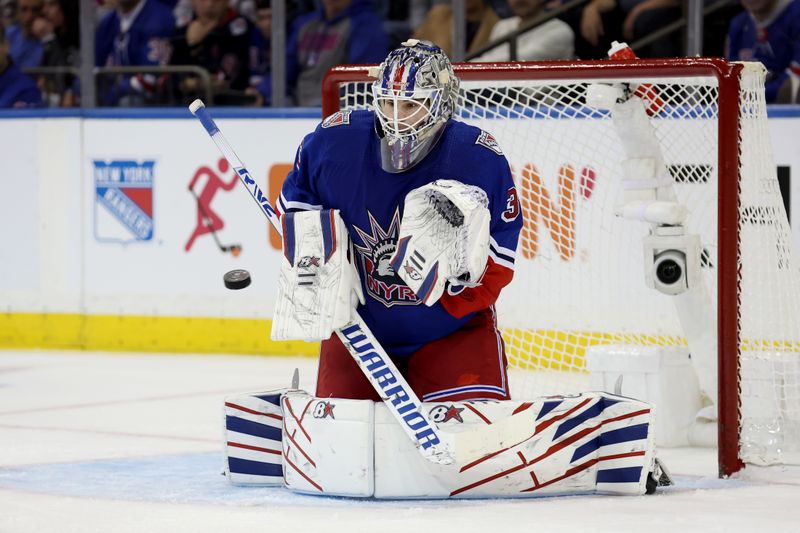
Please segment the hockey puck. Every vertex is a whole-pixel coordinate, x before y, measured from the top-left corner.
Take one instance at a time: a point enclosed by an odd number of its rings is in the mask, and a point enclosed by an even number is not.
[[[251,281],[250,273],[246,270],[240,269],[236,269],[228,272],[223,276],[225,287],[232,290],[238,290],[243,289],[250,285]]]

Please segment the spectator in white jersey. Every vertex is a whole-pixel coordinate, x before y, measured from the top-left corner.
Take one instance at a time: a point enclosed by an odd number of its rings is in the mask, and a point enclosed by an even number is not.
[[[517,55],[515,60],[528,61],[565,59],[570,59],[574,57],[574,33],[566,22],[554,18],[520,35],[517,39]],[[518,29],[536,19],[542,12],[543,4],[542,0],[509,0],[508,5],[514,16],[500,20],[493,27],[490,36],[490,41],[495,41]],[[471,60],[481,62],[510,61],[510,48],[508,44],[503,44]]]

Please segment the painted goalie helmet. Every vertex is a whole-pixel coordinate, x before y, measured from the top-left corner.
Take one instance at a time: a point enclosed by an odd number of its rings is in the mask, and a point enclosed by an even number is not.
[[[429,42],[410,39],[389,54],[384,62],[378,67],[373,88],[376,128],[381,143],[381,163],[385,171],[395,173],[409,169],[423,159],[435,145],[441,134],[445,123],[454,114],[459,85],[448,57],[439,47]]]

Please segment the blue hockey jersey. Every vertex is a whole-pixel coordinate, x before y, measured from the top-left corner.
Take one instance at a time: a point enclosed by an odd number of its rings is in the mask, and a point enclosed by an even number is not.
[[[726,55],[729,60],[742,61],[759,61],[766,67],[768,74],[766,85],[766,102],[774,102],[781,86],[789,76],[788,70],[793,69],[800,76],[800,0],[789,0],[778,3],[774,17],[762,23],[755,21],[751,14],[745,11],[733,18],[729,26]]]
[[[43,102],[40,91],[33,79],[20,71],[15,64],[9,63],[4,71],[0,71],[0,108],[41,107]]]
[[[162,65],[169,59],[169,41],[175,28],[175,19],[170,8],[158,0],[143,0],[132,12],[121,18],[118,11],[111,11],[98,24],[95,37],[95,50],[96,66]]]
[[[464,326],[475,313],[494,304],[502,287],[509,283],[513,275],[515,253],[522,222],[519,204],[509,165],[495,140],[489,133],[457,121],[450,120],[436,146],[419,164],[400,174],[387,173],[381,169],[379,140],[374,130],[374,114],[366,111],[343,111],[331,115],[303,140],[278,200],[278,212],[326,208],[339,209],[346,224],[355,249],[355,258],[367,302],[357,310],[390,355],[407,356],[429,342],[446,336]],[[451,286],[437,303],[430,307],[424,305],[395,273],[390,266],[390,260],[395,252],[405,196],[412,190],[438,179],[451,179],[482,188],[488,194],[491,217],[490,259],[479,287]]]

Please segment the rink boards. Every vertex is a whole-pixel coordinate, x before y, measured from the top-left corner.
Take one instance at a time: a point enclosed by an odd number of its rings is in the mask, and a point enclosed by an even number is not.
[[[249,353],[316,353],[316,345],[269,341],[269,330],[276,290],[279,242],[232,172],[222,164],[214,146],[187,110],[123,111],[112,110],[86,114],[0,114],[0,156],[3,162],[4,187],[0,200],[0,225],[3,236],[0,252],[0,347],[49,347],[103,350]],[[318,124],[318,110],[266,111],[213,111],[223,131],[253,175],[274,200],[291,165],[300,139]],[[792,177],[800,175],[800,154],[790,145],[800,129],[800,110],[793,108],[772,109],[770,121],[776,164]],[[237,267],[251,271],[254,285],[237,293],[224,289],[221,275]],[[797,178],[789,182],[791,212],[800,213],[800,187]],[[800,243],[800,215],[792,219],[795,244]],[[242,246],[239,256],[220,249],[234,244]],[[203,227],[214,226],[219,244]],[[552,246],[548,237],[542,237],[542,247]]]

